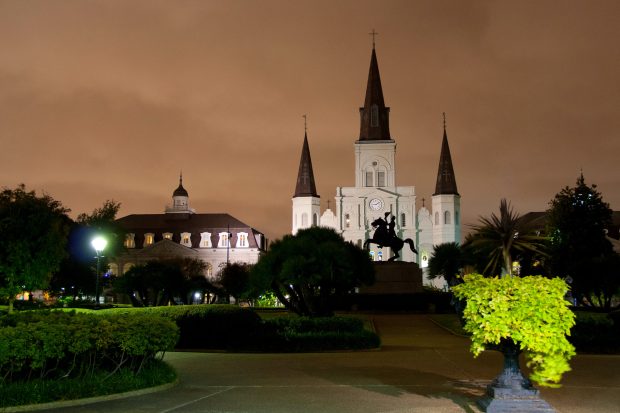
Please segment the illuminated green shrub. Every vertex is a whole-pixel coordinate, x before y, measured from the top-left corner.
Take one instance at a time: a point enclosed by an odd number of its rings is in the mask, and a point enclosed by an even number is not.
[[[566,338],[575,322],[573,313],[568,307],[569,303],[563,298],[569,289],[564,281],[558,278],[550,279],[539,276],[492,278],[485,278],[477,273],[464,276],[464,283],[453,288],[455,296],[468,302],[464,311],[465,324],[464,329],[471,334],[472,343],[471,350],[475,357],[486,349],[492,349],[503,340],[512,340],[525,353],[528,367],[532,369],[531,380],[542,386],[557,387],[563,373],[570,371],[569,360],[575,353],[575,349]]]

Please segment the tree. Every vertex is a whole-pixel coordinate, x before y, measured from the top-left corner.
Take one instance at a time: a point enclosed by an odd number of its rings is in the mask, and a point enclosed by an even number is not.
[[[447,284],[451,287],[459,283],[458,276],[467,262],[464,252],[460,245],[454,242],[445,243],[435,246],[428,264],[429,279],[434,279],[439,277],[443,277]]]
[[[120,203],[107,199],[100,208],[96,208],[91,214],[82,213],[78,215],[77,220],[72,223],[68,238],[67,253],[60,266],[59,270],[54,273],[50,283],[50,289],[54,294],[71,295],[73,299],[82,294],[95,294],[96,267],[95,254],[91,244],[92,239],[97,235],[102,235],[108,242],[100,262],[103,274],[108,265],[108,259],[116,254],[122,246],[122,232],[115,223],[116,215],[120,207]]]
[[[194,292],[202,292],[213,289],[204,276],[206,265],[202,260],[190,258],[170,258],[172,259],[153,260],[146,263],[134,266],[124,274],[116,279],[113,284],[116,291],[127,294],[134,306],[160,306],[179,302],[187,304],[191,301],[191,297]]]
[[[519,254],[532,253],[541,257],[546,256],[545,243],[546,238],[536,233],[531,221],[523,220],[519,214],[515,213],[507,200],[503,198],[500,203],[500,215],[498,216],[493,213],[490,218],[479,217],[480,224],[471,226],[474,231],[466,240],[466,247],[471,249],[473,253],[479,257],[483,257],[486,263],[483,270],[484,274],[491,275],[500,273],[512,275],[513,258]]]
[[[247,263],[230,263],[222,268],[219,273],[217,282],[221,285],[225,294],[233,296],[237,302],[249,289],[250,267]]]
[[[588,186],[582,173],[573,188],[565,187],[552,200],[548,211],[547,230],[550,236],[551,268],[555,274],[572,279],[572,293],[587,305],[610,308],[613,295],[618,292],[620,281],[617,266],[615,271],[612,264],[617,258],[610,242],[606,239],[605,230],[611,223],[612,209],[603,201],[602,196],[596,189],[596,185]]]
[[[15,296],[22,291],[29,291],[46,287],[48,283],[52,272],[56,270],[66,253],[65,249],[70,221],[66,214],[70,211],[63,207],[61,203],[48,195],[37,196],[34,191],[27,191],[23,184],[14,189],[4,189],[0,194],[0,263],[0,296],[7,298],[9,303],[9,312],[12,312]]]
[[[356,286],[373,283],[374,279],[374,268],[367,252],[348,242],[330,228],[313,227],[300,230],[296,235],[286,235],[283,239],[273,242],[269,251],[262,256],[251,271],[251,280],[256,291],[272,290],[285,307],[298,314],[312,316],[325,316],[333,314],[332,301],[337,296],[351,292]]]

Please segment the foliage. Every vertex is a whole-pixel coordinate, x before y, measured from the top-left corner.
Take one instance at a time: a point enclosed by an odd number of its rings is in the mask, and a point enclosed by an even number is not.
[[[551,238],[551,267],[554,272],[564,277],[570,277],[574,296],[587,305],[610,309],[613,295],[617,293],[620,287],[620,276],[618,262],[618,254],[614,253],[611,244],[605,237],[605,230],[611,223],[612,210],[596,189],[596,185],[587,186],[582,173],[573,188],[565,187],[552,200],[548,211],[547,230]]]
[[[579,353],[584,352],[591,353],[616,354],[620,353],[620,326],[613,318],[613,314],[586,312],[588,311],[575,311],[576,323],[571,332],[570,341],[576,348]]]
[[[254,305],[257,307],[271,307],[275,308],[276,307],[281,306],[277,298],[273,293],[268,291],[260,295],[254,299]]]
[[[531,221],[524,221],[519,214],[514,212],[507,199],[502,199],[500,203],[500,213],[498,217],[494,212],[489,218],[483,217],[479,219],[480,224],[472,226],[473,233],[466,240],[466,246],[479,256],[486,257],[486,264],[482,272],[487,275],[500,273],[512,275],[512,267],[513,258],[519,254],[528,252],[545,257],[545,238],[535,233]]]
[[[29,291],[45,288],[49,281],[51,273],[56,270],[65,254],[65,248],[69,225],[69,218],[65,215],[69,210],[63,207],[61,203],[55,200],[48,195],[39,196],[33,191],[27,191],[23,184],[14,189],[5,189],[0,192],[0,257],[0,297],[8,298],[10,313],[16,295],[24,290]]]
[[[434,279],[438,277],[443,277],[447,284],[451,286],[458,284],[459,280],[458,276],[460,273],[462,268],[469,262],[466,257],[465,251],[461,248],[459,244],[454,242],[446,243],[435,246],[432,254],[429,260],[428,267],[429,279]]]
[[[42,378],[81,377],[102,370],[107,371],[111,376],[123,367],[138,372],[154,358],[157,353],[173,348],[178,338],[178,330],[172,321],[159,316],[144,314],[110,314],[106,316],[62,311],[38,311],[21,313],[5,316],[0,319],[0,380],[13,381],[27,380],[31,378]]]
[[[234,297],[236,301],[245,296],[249,289],[249,282],[251,266],[245,263],[230,263],[230,264],[223,266],[218,275],[217,283],[220,284],[225,294]]]
[[[12,406],[16,406],[50,402],[62,400],[70,400],[126,392],[171,383],[176,379],[176,372],[165,362],[158,360],[153,360],[137,374],[127,368],[122,368],[111,377],[107,371],[98,371],[91,375],[75,378],[64,378],[56,380],[42,379],[35,379],[25,382],[18,382],[6,383],[0,387],[0,408]]]
[[[258,263],[252,268],[251,277],[255,294],[271,290],[286,308],[300,315],[315,316],[332,315],[332,301],[335,297],[348,293],[359,285],[372,283],[374,279],[374,269],[367,253],[356,246],[347,242],[333,230],[320,227],[311,227],[300,231],[295,235],[289,235],[272,243],[270,250],[260,258]]]
[[[282,316],[262,320],[253,310],[232,305],[193,305],[189,306],[174,306],[100,310],[97,314],[155,314],[173,319],[180,328],[180,338],[176,348],[189,349],[221,349],[239,351],[265,351],[292,352],[371,348],[379,347],[380,342],[379,337],[373,332],[364,329],[364,323],[359,319],[348,317],[314,317]]]
[[[114,222],[121,204],[107,199],[101,208],[97,208],[90,214],[82,213],[72,224],[68,240],[67,255],[61,263],[59,269],[54,273],[50,282],[50,291],[58,296],[69,297],[74,301],[82,295],[94,295],[96,282],[96,263],[94,259],[95,253],[91,244],[92,239],[97,235],[103,236],[108,242],[100,262],[102,273],[106,273],[109,258],[115,256],[122,247],[122,231]],[[100,280],[102,287],[109,286],[109,278],[105,276]]]
[[[568,288],[565,282],[559,278],[549,279],[538,276],[493,278],[485,278],[477,273],[464,276],[465,283],[452,288],[458,298],[468,301],[463,314],[466,322],[464,329],[471,334],[472,343],[471,350],[476,356],[491,345],[499,345],[502,339],[510,339],[526,353],[528,367],[532,368],[531,379],[543,386],[553,386],[559,382],[563,373],[570,370],[568,361],[575,353],[574,348],[566,338],[575,322],[574,315],[568,307],[568,303],[564,298]]]
[[[148,261],[147,263],[134,266],[124,274],[116,278],[114,282],[114,288],[117,292],[127,294],[134,306],[158,306],[179,303],[189,304],[193,293],[197,291],[201,292],[213,288],[205,277],[206,264],[201,259],[185,258],[172,258]]]

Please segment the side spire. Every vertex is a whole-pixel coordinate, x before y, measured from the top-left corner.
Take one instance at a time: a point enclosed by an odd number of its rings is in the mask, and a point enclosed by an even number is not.
[[[314,178],[312,164],[307,136],[307,129],[304,134],[304,140],[301,155],[295,192],[293,197],[319,197],[316,190],[315,180]],[[303,115],[304,119],[306,120],[306,115]],[[306,130],[306,125],[303,126]]]
[[[442,143],[435,193],[432,195],[439,195],[448,194],[459,195],[458,192],[448,141],[446,127],[446,122],[445,111],[443,114],[443,126],[444,126]]]
[[[360,108],[360,116],[361,124],[359,141],[391,140],[389,129],[389,108],[385,106],[380,77],[375,48],[374,39],[377,33],[373,30],[372,34],[373,38],[373,45],[365,99],[364,107]]]

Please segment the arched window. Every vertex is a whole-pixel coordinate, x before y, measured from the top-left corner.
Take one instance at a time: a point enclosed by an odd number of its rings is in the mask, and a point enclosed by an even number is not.
[[[368,187],[372,187],[373,185],[373,179],[374,173],[371,169],[371,171],[366,171],[365,174],[365,186]]]
[[[184,233],[181,233],[181,237],[180,244],[185,246],[190,247],[192,246],[191,239],[191,233],[186,232],[182,232]]]
[[[377,186],[380,187],[384,187],[386,186],[385,173],[384,171],[378,171],[377,174]]]
[[[200,247],[203,248],[210,248],[212,247],[211,240],[211,233],[207,232],[203,232],[199,235],[201,235]]]
[[[313,215],[313,224],[311,225],[315,226],[318,226],[318,216],[315,212]]]
[[[144,236],[144,240],[143,247],[146,247],[153,244],[154,242],[154,234],[152,233],[145,233]]]
[[[445,211],[444,216],[444,224],[451,224],[451,220],[450,213],[449,211]]]
[[[127,233],[125,237],[125,239],[124,246],[127,248],[135,248],[135,234],[133,233]]]
[[[374,103],[371,107],[371,127],[378,127],[379,125],[379,119],[378,106],[375,104]]]
[[[405,227],[406,225],[406,217],[405,213],[401,213],[401,227]]]
[[[375,253],[374,251],[370,251],[369,254],[372,262],[373,261],[375,260]]]
[[[377,261],[382,261],[383,259],[383,255],[382,251],[378,251],[377,257]]]
[[[349,214],[345,214],[345,227],[348,228],[350,227],[350,216]]]
[[[307,213],[303,213],[302,215],[301,222],[301,226],[302,228],[306,228],[308,225],[308,215]]]
[[[439,225],[439,216],[438,212],[435,212],[435,217],[434,222],[435,220],[435,225]]]
[[[459,225],[459,212],[457,211],[455,211],[455,225]]]

